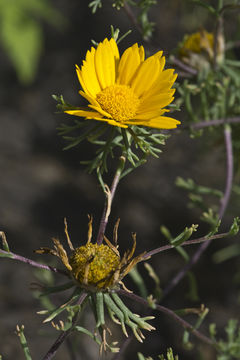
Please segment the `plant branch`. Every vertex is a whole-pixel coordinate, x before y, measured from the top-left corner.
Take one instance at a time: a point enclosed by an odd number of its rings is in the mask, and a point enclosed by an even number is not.
[[[105,189],[106,197],[105,205],[104,207],[102,217],[100,223],[97,239],[97,243],[99,246],[102,242],[106,227],[108,222],[108,218],[110,214],[112,202],[117,188],[118,184],[120,180],[121,174],[123,170],[125,163],[126,158],[123,156],[120,157],[119,165],[117,169],[110,189],[106,186],[106,191]]]
[[[203,121],[189,125],[186,125],[182,127],[183,129],[187,128],[191,128],[196,130],[207,127],[213,126],[217,126],[227,124],[240,123],[240,117],[233,117],[231,118],[219,119],[207,121]]]
[[[52,359],[55,355],[57,351],[62,344],[72,332],[73,331],[78,319],[79,311],[74,315],[74,316],[72,320],[72,324],[71,328],[66,331],[63,331],[58,337],[47,353],[43,358],[42,360],[48,360]],[[87,296],[87,292],[83,292],[79,298],[77,304],[75,305],[81,305]]]
[[[42,269],[51,271],[57,273],[67,276],[69,276],[67,272],[63,270],[50,266],[36,262],[28,258],[26,258],[20,255],[0,249],[0,257],[2,253],[4,258],[4,256],[14,260],[20,261],[35,267]]]
[[[227,169],[226,184],[225,189],[224,196],[221,200],[221,206],[219,212],[219,218],[222,219],[223,217],[229,202],[230,197],[232,188],[233,176],[233,157],[232,140],[231,127],[229,126],[225,126],[224,133],[225,140],[226,154],[227,161],[226,162],[226,171]]]
[[[126,349],[132,341],[135,338],[133,337],[135,336],[131,335],[127,338],[126,338],[120,348],[119,352],[114,356],[113,360],[118,360],[122,359],[122,356]]]
[[[170,59],[171,63],[174,65],[178,66],[180,69],[184,70],[187,74],[196,75],[197,75],[198,71],[195,69],[187,65],[177,58],[173,56]]]
[[[212,346],[216,344],[210,339],[201,333],[197,330],[190,324],[177,315],[176,313],[168,308],[164,307],[160,305],[156,304],[155,309],[169,316],[177,322],[184,328],[204,342]],[[121,295],[128,297],[136,302],[140,303],[148,307],[150,307],[148,301],[141,297],[133,293],[131,293],[122,289],[121,289],[117,291]]]
[[[137,19],[133,12],[131,8],[127,3],[128,2],[124,1],[124,5],[123,8],[129,19],[141,35],[142,35],[142,30],[139,24],[138,23]]]
[[[220,239],[227,236],[229,234],[227,233],[223,233],[221,234],[217,234],[210,237],[207,237],[207,236],[196,239],[186,241],[181,244],[181,246],[193,245],[194,244],[205,243],[215,239]],[[168,244],[170,245],[165,245],[161,247],[157,248],[146,253],[143,257],[143,259],[146,259],[152,256],[164,251],[169,250],[176,247],[177,246],[172,245]]]
[[[232,187],[233,171],[233,159],[232,142],[231,129],[229,126],[225,126],[224,133],[226,152],[226,159],[227,163],[226,170],[227,168],[226,183],[224,195],[221,201],[221,205],[219,211],[219,219],[221,220],[223,217],[229,202]],[[167,296],[180,281],[184,278],[186,274],[198,261],[201,256],[208,247],[210,245],[210,241],[209,241],[202,244],[198,249],[190,260],[181,270],[170,282],[163,292],[163,297]]]

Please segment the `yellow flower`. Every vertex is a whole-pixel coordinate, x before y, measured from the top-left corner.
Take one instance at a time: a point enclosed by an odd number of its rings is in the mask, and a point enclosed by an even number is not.
[[[111,125],[126,128],[130,125],[141,125],[154,128],[163,129],[168,129],[175,128],[181,122],[170,117],[162,116],[170,110],[165,109],[174,99],[173,95],[176,90],[172,88],[177,76],[172,69],[164,70],[165,58],[160,51],[145,60],[144,48],[135,44],[127,49],[120,58],[118,47],[114,39],[112,37],[110,40],[106,39],[98,45],[96,49],[92,47],[90,51],[88,51],[81,67],[76,66],[77,75],[82,88],[79,92],[89,103],[87,108],[66,111],[66,113],[90,119],[106,122]]]
[[[194,33],[190,35],[185,36],[182,45],[179,50],[180,56],[183,57],[187,57],[191,56],[191,53],[195,53],[199,54],[205,52],[207,53],[210,59],[213,57],[214,40],[214,36],[213,33],[210,33],[205,30],[202,30],[202,31]]]
[[[60,258],[63,264],[68,270],[69,274],[79,287],[83,288],[91,292],[94,292],[116,288],[119,284],[124,285],[121,281],[137,263],[147,259],[144,258],[145,252],[133,258],[136,246],[136,235],[132,234],[133,240],[133,244],[132,249],[128,251],[121,257],[117,248],[117,233],[119,221],[116,223],[114,231],[114,246],[104,235],[105,244],[99,245],[91,242],[92,232],[92,219],[91,217],[89,223],[88,240],[86,244],[77,248],[74,248],[69,237],[67,229],[67,224],[65,219],[65,232],[70,250],[72,251],[70,256],[68,256],[64,248],[58,239],[53,238],[54,246],[55,250],[43,247],[42,247],[34,252],[42,254],[51,254]]]

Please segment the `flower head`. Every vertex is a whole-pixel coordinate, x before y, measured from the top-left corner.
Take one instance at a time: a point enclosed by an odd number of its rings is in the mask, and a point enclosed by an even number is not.
[[[204,30],[203,31],[194,33],[190,35],[185,36],[182,44],[179,50],[181,57],[189,57],[190,53],[195,53],[199,54],[200,53],[207,52],[210,58],[214,57],[213,56],[214,38],[213,33],[210,33]]]
[[[92,218],[90,218],[89,224],[88,239],[86,244],[77,248],[74,248],[70,240],[67,229],[67,224],[65,220],[65,231],[70,249],[72,254],[68,257],[67,253],[58,239],[53,238],[54,246],[55,250],[43,247],[35,251],[38,253],[48,253],[53,255],[59,257],[71,276],[78,286],[92,292],[101,291],[115,288],[120,284],[122,284],[121,280],[136,264],[144,259],[145,252],[133,258],[136,246],[136,235],[132,234],[133,240],[133,244],[132,249],[128,251],[121,257],[118,251],[117,240],[117,233],[119,221],[116,223],[114,233],[114,246],[105,236],[104,239],[106,244],[99,245],[91,242],[92,234]]]
[[[182,43],[179,48],[179,55],[182,60],[187,63],[192,67],[200,70],[204,68],[207,69],[214,60],[214,49],[215,43],[214,34],[210,33],[205,30],[201,30],[201,31],[185,36]],[[219,64],[223,60],[224,56],[224,40],[222,34],[220,33],[217,38],[217,43],[216,60]]]
[[[163,115],[167,112],[166,106],[170,104],[174,99],[173,95],[176,90],[172,88],[177,76],[172,69],[164,70],[165,58],[160,51],[145,60],[144,48],[135,44],[124,51],[121,57],[115,40],[112,38],[99,43],[96,49],[92,47],[90,51],[88,51],[81,67],[76,66],[77,75],[82,88],[79,92],[89,103],[87,108],[66,111],[66,113],[90,119],[106,122],[111,125],[126,128],[130,125],[141,125],[154,128],[163,129],[167,129],[176,128],[180,121]]]

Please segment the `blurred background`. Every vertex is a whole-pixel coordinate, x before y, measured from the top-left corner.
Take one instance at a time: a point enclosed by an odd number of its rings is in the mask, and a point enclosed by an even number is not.
[[[0,0],[0,7],[0,103],[0,229],[6,233],[10,248],[15,253],[43,262],[48,260],[33,253],[34,249],[43,246],[51,247],[52,236],[64,239],[63,217],[68,219],[69,232],[74,245],[78,246],[85,243],[87,236],[87,213],[94,216],[94,236],[96,234],[104,202],[104,198],[95,175],[86,173],[79,161],[89,159],[94,150],[85,142],[73,150],[63,151],[65,143],[57,134],[58,124],[69,121],[69,115],[55,113],[55,104],[51,94],[63,95],[65,100],[78,106],[82,102],[78,93],[79,85],[75,72],[75,63],[80,65],[93,39],[98,42],[110,36],[110,24],[119,28],[122,34],[132,28],[132,33],[119,45],[122,50],[136,42],[143,43],[149,54],[163,48],[166,56],[175,48],[185,33],[191,33],[205,26],[210,32],[212,24],[203,8],[194,8],[188,1],[176,0],[158,1],[150,13],[150,18],[156,25],[151,44],[142,41],[141,37],[124,11],[113,9],[110,1],[103,1],[103,7],[93,15],[87,1],[71,0],[14,0],[10,2]],[[225,158],[224,147],[216,145],[209,150],[209,136],[192,139],[183,131],[173,131],[159,159],[149,158],[147,164],[134,171],[120,183],[113,205],[111,217],[106,233],[110,240],[115,221],[120,216],[119,243],[123,250],[131,246],[131,231],[137,232],[137,253],[166,244],[159,227],[164,224],[175,235],[191,224],[199,222],[200,212],[187,206],[187,194],[174,186],[177,174],[184,178],[191,177],[200,184],[225,189]],[[41,359],[55,340],[58,334],[48,325],[42,325],[42,316],[35,314],[42,308],[30,289],[30,284],[36,280],[35,270],[26,265],[6,259],[0,259],[0,353],[4,360],[23,360],[24,356],[14,331],[17,324],[23,324],[33,359]],[[212,254],[218,249],[225,246],[228,240],[213,244],[194,269],[198,284],[198,299],[195,303],[184,296],[189,284],[185,279],[163,303],[171,308],[193,307],[203,303],[211,309],[205,323],[216,322],[220,330],[225,326],[228,318],[236,315],[239,310],[238,294],[239,284],[232,281],[233,276],[240,270],[236,258],[218,266],[212,262]],[[181,344],[183,329],[161,314],[154,323],[158,330],[147,337],[143,345],[134,340],[121,359],[137,359],[137,351],[153,356],[165,352],[167,347],[172,346],[181,359],[216,359],[213,351],[195,339],[195,347],[188,351],[183,350]],[[182,258],[173,251],[152,258],[150,262],[159,276],[163,288],[184,264]],[[80,349],[81,359],[98,358],[98,350],[94,343],[83,334],[82,341],[74,345]],[[221,230],[227,229],[233,217],[239,214],[239,205],[233,200]],[[65,343],[56,355],[56,359],[72,359]],[[229,25],[229,33],[238,34],[238,21]],[[205,234],[208,227],[202,223],[198,235]],[[90,315],[85,314],[85,323],[94,326]],[[112,171],[106,177],[106,183],[111,183]],[[181,113],[174,115],[184,120],[184,108]],[[131,289],[135,285],[129,280],[126,285]],[[140,265],[143,276],[147,277],[144,268]],[[144,313],[145,309],[137,308],[138,313]],[[188,252],[193,253],[196,248],[191,248]],[[105,359],[113,358],[110,353]]]

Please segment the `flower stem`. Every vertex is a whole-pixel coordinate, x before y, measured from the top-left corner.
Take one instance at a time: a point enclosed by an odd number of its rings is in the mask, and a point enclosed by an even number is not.
[[[0,249],[0,256],[5,257],[7,257],[11,259],[23,262],[32,266],[35,267],[42,269],[51,271],[57,273],[67,276],[68,276],[68,273],[63,270],[58,269],[54,267],[42,264],[41,264],[30,259],[17,254]]]
[[[226,125],[224,129],[224,133],[226,152],[226,160],[227,164],[226,168],[227,172],[226,177],[226,183],[224,195],[221,201],[221,205],[219,211],[219,218],[221,221],[223,217],[229,202],[232,187],[233,171],[233,158],[232,141],[231,130],[230,126]],[[190,260],[181,270],[170,282],[163,292],[163,297],[167,296],[179,282],[183,279],[186,274],[198,261],[201,256],[210,244],[210,240],[201,245]]]
[[[109,216],[111,211],[111,207],[112,203],[117,187],[120,180],[121,175],[124,168],[126,158],[122,155],[119,160],[119,165],[114,176],[110,191],[106,185],[105,187],[106,199],[100,224],[97,239],[97,244],[99,245],[102,243]]]
[[[142,35],[142,29],[139,24],[136,17],[131,8],[127,3],[125,0],[124,5],[124,7],[123,8],[129,19],[135,27],[140,34]]]
[[[177,58],[176,57],[172,57],[171,60],[172,64],[176,65],[177,66],[181,69],[185,71],[187,73],[194,76],[195,75],[197,75],[198,71],[195,69],[187,65]]]
[[[232,118],[214,119],[215,120],[204,121],[189,125],[184,126],[181,128],[189,128],[189,127],[196,130],[207,127],[214,126],[218,126],[226,124],[236,123],[240,123],[240,117],[234,117]]]
[[[172,318],[187,330],[201,340],[209,345],[215,345],[215,343],[210,339],[201,333],[197,330],[190,324],[177,315],[175,312],[163,306],[156,304],[156,310],[160,311],[160,312],[164,313]],[[149,307],[149,305],[148,301],[141,297],[133,293],[128,292],[122,289],[121,289],[117,292],[121,295],[128,297],[137,302]]]
[[[225,237],[228,236],[228,233],[223,233],[221,234],[217,234],[210,237],[207,237],[207,236],[191,240],[188,240],[182,243],[181,246],[193,245],[194,244],[205,243],[215,239],[220,239]],[[168,244],[170,245],[165,245],[161,247],[154,249],[148,252],[143,255],[143,259],[146,259],[152,256],[164,251],[169,250],[175,247],[176,246],[172,245]]]
[[[233,178],[233,157],[232,140],[231,127],[228,125],[226,125],[224,130],[225,142],[226,150],[227,162],[226,160],[227,171],[226,184],[225,189],[224,196],[221,200],[221,206],[219,212],[219,218],[222,219],[228,205],[231,193]]]
[[[71,328],[66,331],[63,331],[58,337],[47,353],[43,358],[42,360],[48,360],[52,359],[55,355],[58,349],[67,338],[72,332],[73,331],[78,319],[79,311],[74,315],[72,322],[72,324]],[[83,292],[79,298],[77,305],[81,305],[87,296],[87,292]]]

